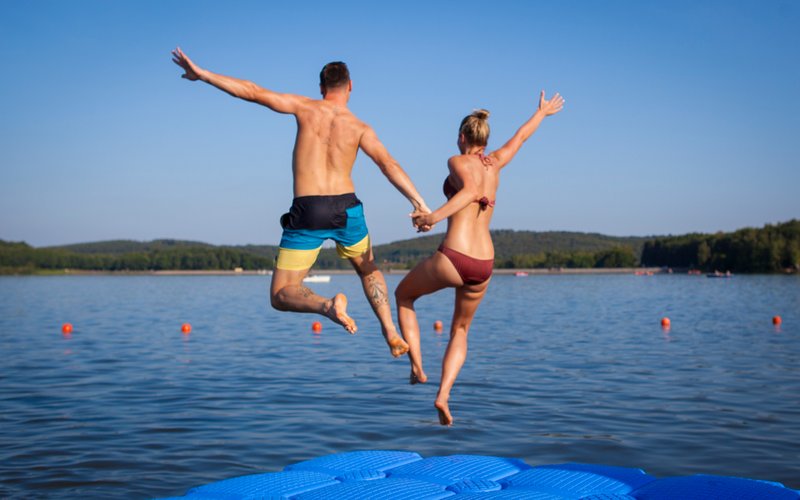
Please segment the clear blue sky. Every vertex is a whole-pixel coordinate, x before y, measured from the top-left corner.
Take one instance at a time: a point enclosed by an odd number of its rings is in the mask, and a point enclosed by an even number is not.
[[[535,109],[540,88],[566,97],[565,111],[546,121],[502,175],[493,227],[535,231],[566,230],[621,235],[653,235],[724,231],[800,218],[800,1],[794,0],[745,1],[603,1],[387,2],[21,1],[0,2],[0,239],[41,246],[114,239],[179,238],[219,244],[277,244],[281,235],[278,219],[291,203],[290,161],[295,129],[293,118],[230,97],[206,84],[183,81],[169,54],[179,44],[201,67],[250,80],[278,91],[318,96],[318,69],[331,59],[347,61],[355,84],[349,107],[375,130],[433,207],[442,203],[441,186],[461,118],[479,106],[492,111],[490,149],[498,147]],[[408,220],[409,205],[366,157],[360,154],[353,174],[375,244],[415,237]]]

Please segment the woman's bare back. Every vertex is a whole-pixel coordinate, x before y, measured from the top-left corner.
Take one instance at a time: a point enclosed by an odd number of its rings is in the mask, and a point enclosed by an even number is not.
[[[489,230],[490,221],[493,214],[499,180],[499,171],[495,166],[485,164],[481,156],[473,154],[465,154],[450,159],[459,166],[458,171],[470,176],[471,183],[477,194],[477,200],[450,216],[448,220],[448,230],[443,245],[477,259],[493,259],[494,251]],[[461,190],[465,184],[451,168],[451,173],[448,179],[455,191]],[[479,200],[485,198],[484,203]]]

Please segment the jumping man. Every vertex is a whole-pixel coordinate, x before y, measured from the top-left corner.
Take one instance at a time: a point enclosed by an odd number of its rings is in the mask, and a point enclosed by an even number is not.
[[[360,120],[346,107],[353,87],[347,66],[341,62],[332,62],[324,66],[320,74],[321,100],[268,90],[252,82],[213,73],[195,64],[177,47],[172,53],[174,62],[184,70],[183,78],[192,81],[203,81],[235,97],[262,105],[278,113],[295,115],[297,127],[292,163],[294,199],[290,210],[280,218],[283,231],[276,267],[273,273],[270,292],[271,304],[277,310],[320,314],[341,325],[352,335],[357,329],[355,322],[347,313],[347,297],[340,292],[331,298],[321,297],[301,283],[316,260],[325,239],[335,240],[339,256],[349,259],[361,280],[364,292],[382,327],[382,332],[393,356],[398,357],[408,352],[408,346],[399,334],[393,322],[385,280],[375,263],[361,203],[355,194],[351,174],[359,148],[372,159],[391,183],[410,201],[415,212],[430,211],[408,176],[380,141],[372,128]]]

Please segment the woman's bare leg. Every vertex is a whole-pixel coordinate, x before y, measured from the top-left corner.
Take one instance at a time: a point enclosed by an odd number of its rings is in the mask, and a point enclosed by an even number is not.
[[[468,347],[467,340],[469,329],[475,313],[486,291],[489,281],[477,285],[466,285],[456,289],[455,306],[451,328],[450,339],[442,363],[442,373],[440,385],[434,405],[439,413],[439,420],[442,425],[452,425],[453,420],[449,407],[450,392],[461,369],[466,359]]]
[[[411,366],[410,384],[423,383],[427,382],[427,377],[423,369],[420,342],[420,331],[414,306],[414,302],[420,297],[447,287],[458,286],[462,284],[461,279],[450,261],[441,252],[436,252],[432,256],[420,263],[406,275],[396,289],[395,294],[398,311],[398,320],[402,334],[409,347],[408,355]]]

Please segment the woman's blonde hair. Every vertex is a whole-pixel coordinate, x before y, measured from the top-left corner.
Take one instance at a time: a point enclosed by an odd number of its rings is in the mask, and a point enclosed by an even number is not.
[[[471,145],[480,146],[487,146],[490,131],[488,123],[489,111],[482,109],[477,109],[463,119],[460,126],[459,133],[464,135],[465,141]]]

